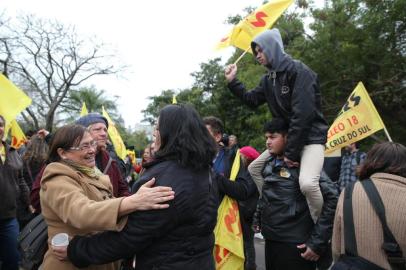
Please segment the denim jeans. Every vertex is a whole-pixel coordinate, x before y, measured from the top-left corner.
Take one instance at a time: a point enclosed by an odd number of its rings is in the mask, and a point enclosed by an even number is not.
[[[17,241],[19,230],[19,226],[16,218],[0,220],[0,256],[1,270],[18,270],[19,268],[18,264],[19,262],[18,241]]]

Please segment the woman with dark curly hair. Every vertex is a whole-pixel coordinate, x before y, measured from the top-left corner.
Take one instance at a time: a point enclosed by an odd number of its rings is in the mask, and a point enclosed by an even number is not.
[[[135,185],[141,185],[148,179],[155,177],[157,185],[170,186],[175,192],[175,199],[169,202],[169,208],[157,211],[136,212],[129,215],[126,227],[120,232],[106,232],[89,237],[75,237],[70,243],[68,249],[69,259],[78,267],[82,267],[92,264],[101,264],[123,258],[127,258],[136,254],[136,269],[205,269],[210,270],[214,269],[213,251],[214,241],[213,230],[216,224],[218,203],[218,193],[215,181],[211,182],[211,165],[216,153],[216,146],[198,113],[190,106],[176,104],[164,107],[160,113],[154,135],[155,139],[154,158],[147,166],[147,170]]]
[[[381,197],[388,226],[393,235],[403,252],[403,258],[406,251],[406,147],[398,143],[388,142],[384,142],[373,146],[367,154],[365,161],[360,170],[360,181],[356,182],[353,188],[352,200],[353,218],[355,234],[355,245],[358,256],[367,260],[384,269],[392,269],[387,257],[382,247],[384,241],[382,225],[368,197],[371,193],[367,194],[363,186],[366,186],[361,182],[371,179]],[[336,211],[334,226],[332,246],[334,259],[337,260],[340,255],[346,254],[347,247],[344,240],[345,231],[344,223],[346,221],[343,209],[345,195],[351,187],[346,187],[340,196]],[[348,211],[346,207],[344,211]]]

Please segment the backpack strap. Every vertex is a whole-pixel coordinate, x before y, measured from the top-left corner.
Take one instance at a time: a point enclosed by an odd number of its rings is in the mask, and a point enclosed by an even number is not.
[[[113,160],[112,157],[109,156],[109,159],[107,164],[104,170],[103,169],[103,174],[107,174],[107,172],[111,166]]]
[[[355,231],[354,226],[353,212],[352,201],[352,197],[354,186],[356,182],[350,182],[346,187],[344,191],[345,192],[344,197],[343,207],[344,227],[344,235],[345,253],[346,255],[355,257],[358,256],[357,248]]]
[[[406,261],[404,257],[401,249],[399,245],[394,236],[388,227],[385,212],[385,208],[381,198],[377,189],[371,179],[368,179],[361,181],[361,183],[375,211],[379,218],[382,225],[384,237],[384,243],[382,244],[382,248],[385,252],[388,261],[392,268],[398,270],[402,269],[406,269]]]

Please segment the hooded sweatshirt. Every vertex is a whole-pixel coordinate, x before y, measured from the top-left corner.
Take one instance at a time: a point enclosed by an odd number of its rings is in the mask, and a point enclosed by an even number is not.
[[[278,29],[274,29],[270,30],[266,30],[260,34],[256,36],[254,40],[251,44],[252,51],[256,57],[256,51],[255,49],[257,45],[260,47],[266,56],[269,63],[267,67],[271,72],[279,72],[284,71],[293,60],[289,55],[285,53],[283,44],[282,39],[280,33]]]
[[[256,46],[260,47],[267,58],[268,62],[266,67],[270,73],[262,76],[260,83],[254,88],[247,91],[244,85],[236,78],[227,85],[230,91],[250,107],[255,108],[265,103],[267,103],[273,117],[283,118],[289,125],[288,138],[285,150],[285,156],[293,161],[300,161],[301,153],[305,145],[314,144],[326,144],[328,126],[321,110],[321,94],[317,74],[303,63],[293,59],[284,51],[281,35],[277,29],[272,29],[263,32],[254,38],[251,46],[254,53]]]

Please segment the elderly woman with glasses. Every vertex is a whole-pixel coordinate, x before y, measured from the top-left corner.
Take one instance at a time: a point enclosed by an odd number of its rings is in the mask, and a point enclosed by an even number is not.
[[[128,197],[114,198],[112,186],[107,175],[102,174],[95,165],[95,152],[97,144],[84,126],[76,125],[68,125],[57,130],[52,139],[49,150],[48,157],[49,164],[45,170],[41,182],[40,196],[43,215],[48,226],[48,243],[56,233],[66,233],[71,237],[78,235],[85,235],[92,234],[98,231],[109,230],[118,231],[122,229],[127,221],[126,215],[134,211],[141,210],[167,208],[169,204],[160,204],[174,198],[170,187],[158,187],[150,188],[155,180],[148,181],[136,194]],[[56,269],[60,270],[77,269],[68,261],[59,259],[52,250],[56,248],[49,244],[50,248],[44,258],[43,269]],[[85,268],[87,269],[108,270],[118,269],[120,263],[115,262],[107,264]]]

